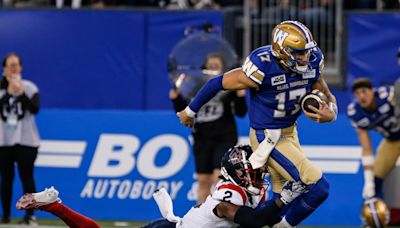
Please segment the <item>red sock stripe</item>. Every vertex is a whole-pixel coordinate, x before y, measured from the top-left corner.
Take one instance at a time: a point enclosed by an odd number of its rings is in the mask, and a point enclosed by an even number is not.
[[[47,211],[58,217],[66,223],[69,227],[74,228],[79,228],[83,227],[88,228],[100,228],[100,227],[94,220],[83,215],[58,202],[57,202],[43,206],[40,207],[40,209]]]

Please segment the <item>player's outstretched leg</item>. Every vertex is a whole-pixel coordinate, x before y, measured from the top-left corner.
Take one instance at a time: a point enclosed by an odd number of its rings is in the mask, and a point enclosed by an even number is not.
[[[37,209],[43,210],[48,212],[58,217],[66,223],[69,227],[76,228],[82,227],[89,228],[99,228],[100,226],[93,220],[69,208],[61,203],[58,197],[58,191],[53,187],[47,189],[47,187],[44,191],[36,193],[27,193],[22,196],[18,201],[15,207],[20,210]]]
[[[287,213],[283,219],[282,223],[287,223],[293,226],[297,225],[306,218],[312,213],[325,201],[329,194],[329,184],[323,175],[320,180],[316,181],[318,182],[307,187],[308,191],[301,196],[291,206]],[[284,226],[287,227],[289,226]]]
[[[312,213],[325,201],[329,194],[329,184],[322,174],[321,170],[309,161],[304,155],[299,153],[299,152],[291,154],[274,149],[272,152],[270,157],[271,163],[275,169],[286,170],[281,172],[287,174],[286,179],[293,179],[296,181],[302,181],[307,187],[308,191],[301,196],[289,206],[288,210],[281,222],[274,227],[291,227],[297,225]],[[272,174],[270,175],[274,185],[278,182],[274,182]],[[279,185],[273,186],[274,188],[279,187]]]
[[[296,199],[292,204],[288,205],[288,209],[280,223],[274,225],[274,227],[291,227],[297,225],[306,218],[322,204],[328,196],[329,192],[329,184],[323,176],[321,169],[314,165],[305,155],[301,149],[297,135],[297,129],[293,126],[288,128],[282,129],[282,133],[283,137],[278,142],[268,158],[268,163],[273,190],[274,193],[280,193],[286,180],[295,181],[300,181],[307,186],[308,191]],[[257,143],[261,142],[266,138],[265,131],[254,130],[256,131],[251,131],[250,136],[256,149]]]

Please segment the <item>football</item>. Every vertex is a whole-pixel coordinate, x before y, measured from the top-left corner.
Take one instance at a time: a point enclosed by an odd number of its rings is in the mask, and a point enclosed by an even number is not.
[[[313,91],[304,96],[301,102],[301,107],[303,111],[306,111],[312,113],[316,113],[307,106],[312,106],[318,109],[319,109],[322,107],[321,102],[324,101],[328,104],[328,100],[325,94],[319,90],[318,89],[314,89]]]

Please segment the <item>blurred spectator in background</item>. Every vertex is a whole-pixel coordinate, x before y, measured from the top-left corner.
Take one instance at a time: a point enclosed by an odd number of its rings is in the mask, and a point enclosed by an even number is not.
[[[219,4],[216,3],[212,0],[170,0],[170,2],[167,7],[169,9],[218,9],[220,8]]]
[[[382,7],[382,9],[399,9],[400,5],[400,1],[398,0],[378,0],[380,1],[372,0],[353,0],[351,1],[343,1],[343,5],[345,9],[351,9],[349,10],[356,9],[376,9]]]
[[[345,9],[376,9],[377,3],[377,1],[375,0],[354,0],[350,1],[344,1],[343,4]]]
[[[394,90],[395,108],[395,115],[396,117],[398,122],[400,123],[400,74],[399,77],[396,81],[394,86]],[[399,67],[400,65],[400,47],[398,48],[397,57],[397,63]]]
[[[21,78],[22,66],[22,62],[18,54],[10,53],[3,60],[3,77],[0,82],[0,108],[1,112],[0,135],[0,161],[1,183],[1,196],[3,213],[1,223],[9,223],[11,216],[10,211],[13,188],[13,181],[15,173],[15,165],[16,163],[22,184],[24,193],[36,192],[34,177],[34,162],[37,156],[40,141],[38,131],[35,123],[34,116],[39,110],[39,91],[36,85],[32,82]],[[36,224],[33,210],[28,210],[22,222],[24,224]]]
[[[247,113],[247,107],[245,97],[245,90],[234,92],[221,92],[204,106],[196,115],[194,128],[192,129],[193,141],[193,148],[195,163],[196,178],[198,182],[198,203],[203,203],[210,193],[211,186],[219,181],[220,171],[220,162],[223,155],[230,147],[236,145],[238,136],[234,115],[242,117]],[[220,54],[209,54],[205,62],[204,71],[206,74],[215,76],[222,73],[224,69],[224,61]],[[185,100],[179,93],[179,89],[173,88],[170,92],[169,96],[176,112],[182,111],[187,105],[189,101]]]
[[[2,0],[0,5],[5,8],[16,7],[14,8],[31,7],[44,7],[49,5],[49,0]]]

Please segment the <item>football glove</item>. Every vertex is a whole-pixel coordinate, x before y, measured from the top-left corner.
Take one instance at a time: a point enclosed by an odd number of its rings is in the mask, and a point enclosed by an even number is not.
[[[364,182],[363,191],[362,195],[364,199],[368,199],[374,197],[375,195],[375,190],[374,175],[373,171],[368,169],[364,171]]]
[[[280,194],[280,200],[286,205],[290,203],[296,198],[304,192],[305,192],[306,186],[300,181],[294,182],[290,182],[288,181],[284,184],[282,192]]]

